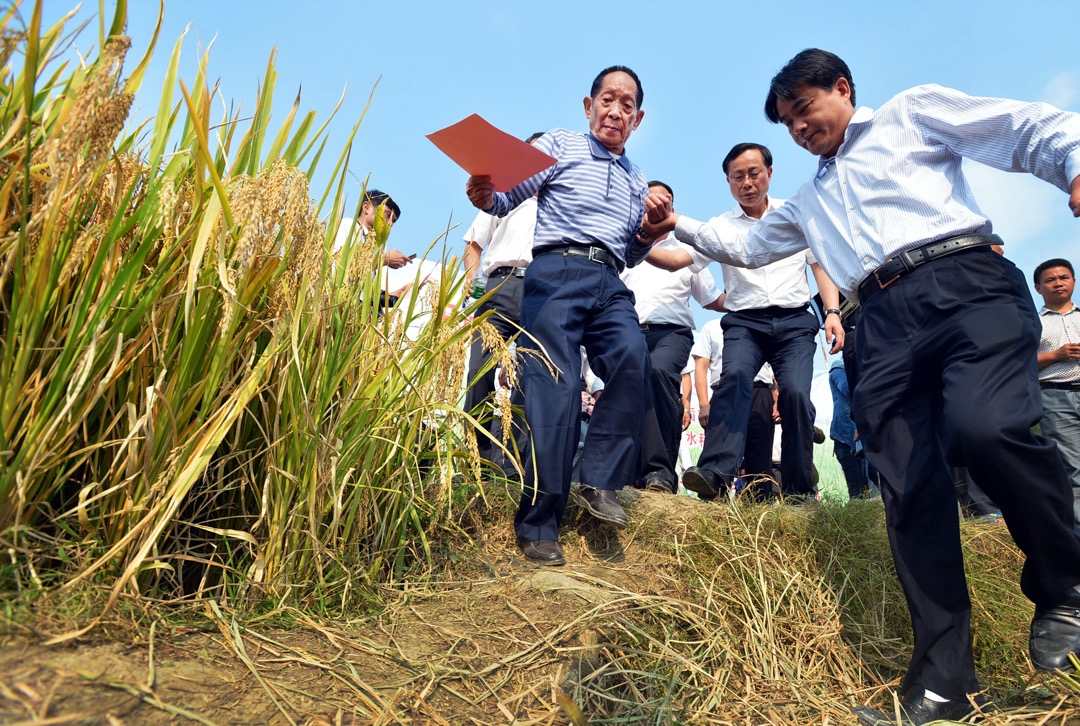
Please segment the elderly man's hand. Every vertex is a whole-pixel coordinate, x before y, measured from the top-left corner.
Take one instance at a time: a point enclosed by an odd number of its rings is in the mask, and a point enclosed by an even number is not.
[[[383,261],[385,265],[394,269],[398,269],[412,262],[412,258],[397,250],[390,250],[384,254],[384,258]]]
[[[639,239],[645,242],[652,242],[671,232],[674,228],[678,217],[673,211],[671,196],[664,190],[653,187],[644,201],[646,213],[641,225],[641,233]]]
[[[482,175],[480,176],[471,176],[468,181],[466,187],[467,194],[473,206],[483,211],[490,209],[494,203],[494,186],[489,175]]]
[[[644,201],[646,212],[646,217],[648,221],[655,224],[664,220],[673,213],[672,198],[670,194],[662,188],[658,187],[654,187],[650,189]]]

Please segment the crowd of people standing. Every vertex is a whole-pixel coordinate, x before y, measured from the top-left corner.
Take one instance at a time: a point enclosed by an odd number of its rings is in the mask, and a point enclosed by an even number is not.
[[[979,704],[953,467],[961,466],[995,504],[1026,559],[1020,586],[1035,608],[1029,639],[1030,658],[1038,670],[1064,670],[1080,649],[1080,480],[1080,348],[1071,263],[1051,259],[1034,271],[1033,282],[1045,305],[1037,311],[1025,275],[993,247],[1003,244],[972,198],[960,164],[965,157],[1007,171],[1029,172],[1066,192],[1073,216],[1080,216],[1080,117],[1043,104],[974,97],[932,84],[906,90],[876,109],[855,106],[855,83],[845,62],[832,53],[811,48],[795,56],[772,78],[764,109],[769,121],[785,125],[795,143],[819,158],[818,172],[785,202],[767,195],[773,166],[769,150],[757,143],[733,146],[722,169],[738,206],[703,222],[675,212],[671,186],[648,178],[627,156],[625,144],[644,119],[642,81],[629,67],[613,66],[598,73],[583,103],[589,132],[553,129],[532,141],[558,163],[503,193],[486,176],[470,176],[465,193],[484,216],[505,221],[465,242],[487,251],[486,289],[509,289],[485,302],[546,353],[548,362],[525,356],[520,388],[525,418],[518,441],[526,466],[514,528],[524,557],[545,566],[565,563],[558,530],[570,500],[602,521],[624,528],[629,520],[615,493],[627,484],[674,492],[678,434],[693,340],[689,298],[726,313],[720,322],[722,349],[695,359],[721,360],[708,405],[705,446],[698,462],[683,473],[682,484],[703,499],[716,498],[757,463],[754,418],[778,416],[783,423],[780,491],[797,500],[813,497],[812,448],[814,409],[808,393],[816,335],[823,327],[831,354],[844,350],[843,380],[853,428],[830,433],[848,456],[860,449],[877,474],[895,566],[912,614],[914,649],[898,702],[904,725],[964,717]],[[580,458],[579,488],[570,487],[580,431],[582,352],[604,387],[592,413]],[[496,254],[496,234],[523,207],[535,207],[531,240],[521,233],[521,253]],[[875,708],[856,708],[860,723],[878,726],[896,721]],[[810,312],[809,266],[821,297],[821,319]],[[719,262],[725,289],[720,291],[706,268]],[[773,380],[754,386],[764,364],[771,365]]]

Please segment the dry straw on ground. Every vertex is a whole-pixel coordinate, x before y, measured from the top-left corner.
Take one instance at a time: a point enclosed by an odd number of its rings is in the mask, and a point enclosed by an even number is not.
[[[452,310],[463,295],[461,275],[451,274],[382,311],[380,264],[386,229],[332,251],[338,219],[347,215],[348,148],[336,160],[332,184],[314,201],[307,180],[322,155],[326,129],[295,103],[275,131],[269,123],[275,76],[273,57],[247,116],[216,117],[208,56],[190,81],[178,79],[181,40],[172,51],[157,115],[136,129],[122,126],[157,40],[129,73],[122,1],[86,65],[66,55],[66,21],[42,29],[40,3],[0,11],[0,532],[5,649],[0,650],[0,719],[10,722],[482,723],[841,724],[857,702],[887,703],[909,647],[906,610],[890,569],[880,508],[872,503],[810,507],[717,506],[653,494],[626,495],[633,526],[620,534],[570,511],[563,541],[572,564],[559,571],[539,570],[521,559],[507,526],[517,490],[475,461],[478,412],[458,409],[465,346],[478,333],[509,362],[483,321]],[[1064,723],[1078,712],[1073,682],[1033,677],[1023,651],[1030,608],[1014,589],[1020,560],[1004,527],[964,528],[975,609],[977,664],[1005,723]]]

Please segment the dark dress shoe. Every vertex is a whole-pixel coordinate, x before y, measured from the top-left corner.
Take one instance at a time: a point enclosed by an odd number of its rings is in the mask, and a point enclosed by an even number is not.
[[[673,493],[675,489],[674,485],[670,478],[662,471],[653,471],[646,475],[644,481],[644,485],[647,490],[660,492]]]
[[[952,720],[964,718],[974,712],[972,705],[967,701],[954,700],[939,702],[926,698],[923,688],[916,688],[914,693],[900,703],[900,718],[899,722],[891,708],[887,713],[867,707],[858,707],[852,710],[864,726],[921,726],[941,720]],[[980,701],[981,697],[976,697],[976,702]]]
[[[1069,658],[1070,653],[1080,654],[1080,593],[1074,587],[1060,605],[1055,607],[1036,610],[1030,631],[1029,652],[1033,664],[1039,671],[1070,671],[1074,670]]]
[[[576,496],[576,502],[590,513],[594,517],[622,528],[627,527],[629,522],[627,515],[617,500],[614,490],[602,490],[587,486],[581,485]]]
[[[519,545],[525,557],[531,561],[546,565],[559,566],[565,563],[564,555],[557,541],[553,540],[543,540],[531,541],[519,540]]]
[[[710,470],[698,467],[689,467],[683,472],[682,481],[683,485],[686,489],[695,493],[702,499],[714,499],[719,495],[721,482],[719,476]]]

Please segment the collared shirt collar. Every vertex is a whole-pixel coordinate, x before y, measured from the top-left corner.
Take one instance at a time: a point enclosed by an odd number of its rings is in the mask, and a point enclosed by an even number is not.
[[[842,153],[845,146],[852,135],[852,126],[857,127],[868,123],[872,121],[874,116],[874,110],[869,107],[864,106],[857,109],[849,121],[848,125],[845,130],[844,139],[838,151],[838,155]],[[818,171],[816,177],[819,179],[823,176],[828,168],[835,161],[835,156],[819,158]]]
[[[606,159],[613,159],[614,155],[590,132],[587,136],[590,146],[592,155],[597,158]],[[631,173],[632,164],[624,152],[617,160],[627,173]]]
[[[758,218],[750,217],[740,205],[736,205],[733,211],[736,217],[739,217],[756,221]],[[767,198],[767,205],[766,212],[770,212],[781,206],[782,202],[777,202],[770,194]]]
[[[1064,316],[1065,315],[1076,313],[1080,309],[1073,303],[1071,308],[1063,313],[1059,313],[1056,311],[1051,310],[1045,306],[1041,306],[1040,311],[1040,316],[1051,314],[1055,314]]]

